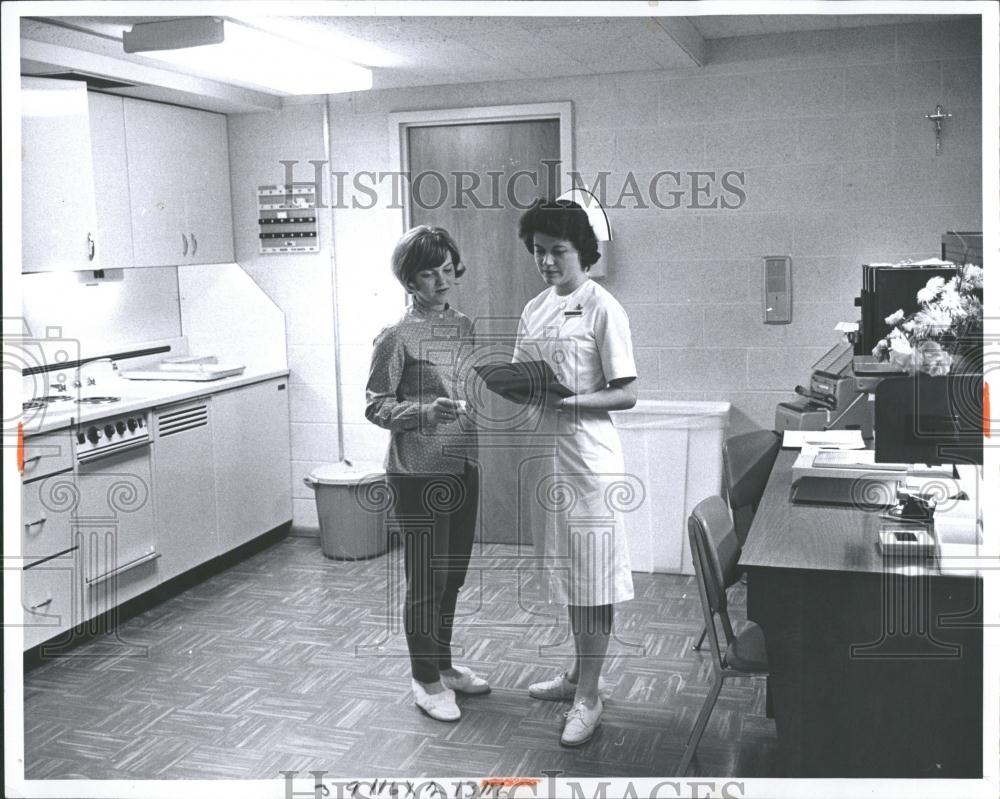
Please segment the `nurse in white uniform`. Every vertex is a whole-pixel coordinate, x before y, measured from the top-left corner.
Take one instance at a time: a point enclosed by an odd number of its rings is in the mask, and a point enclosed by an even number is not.
[[[538,699],[573,700],[561,737],[562,745],[578,746],[591,738],[602,715],[601,675],[612,627],[615,603],[634,598],[628,550],[620,512],[615,510],[613,494],[625,477],[621,444],[608,411],[633,408],[637,400],[636,370],[627,315],[614,296],[589,278],[589,269],[601,256],[585,210],[569,200],[536,203],[520,218],[519,233],[548,287],[525,306],[520,322],[514,361],[545,360],[574,395],[563,398],[549,396],[546,413],[557,435],[554,463],[538,492],[547,507],[541,539],[550,601],[568,606],[576,654],[572,666],[555,677],[529,686],[529,694]]]

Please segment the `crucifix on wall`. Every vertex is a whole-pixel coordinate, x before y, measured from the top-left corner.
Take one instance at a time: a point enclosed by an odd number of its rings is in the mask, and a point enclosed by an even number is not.
[[[941,148],[941,133],[944,120],[952,117],[952,113],[944,113],[940,104],[938,104],[933,114],[924,115],[926,118],[934,122],[936,134],[936,143],[935,154],[940,156]]]

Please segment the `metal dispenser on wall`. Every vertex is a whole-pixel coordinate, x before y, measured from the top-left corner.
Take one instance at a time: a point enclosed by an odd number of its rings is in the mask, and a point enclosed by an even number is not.
[[[585,188],[574,188],[565,192],[556,199],[561,200],[567,200],[577,203],[586,211],[589,221],[598,241],[598,250],[601,256],[597,263],[591,266],[588,276],[598,279],[607,277],[609,266],[609,253],[612,234],[607,214],[594,194]]]

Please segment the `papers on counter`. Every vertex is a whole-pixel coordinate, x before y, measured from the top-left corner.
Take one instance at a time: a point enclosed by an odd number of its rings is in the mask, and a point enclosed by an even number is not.
[[[846,450],[864,450],[865,446],[860,430],[812,431],[803,431],[785,430],[782,444],[783,448],[797,448],[812,447],[825,449]]]

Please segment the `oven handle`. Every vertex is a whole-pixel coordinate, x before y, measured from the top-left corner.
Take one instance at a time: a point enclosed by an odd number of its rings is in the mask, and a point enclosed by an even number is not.
[[[153,561],[161,557],[161,553],[153,551],[94,578],[84,578],[88,588],[91,588],[136,567]]]
[[[94,452],[89,452],[81,454],[77,454],[76,461],[81,466],[90,464],[112,455],[125,451],[151,445],[151,441],[148,437],[142,439],[122,443]]]

